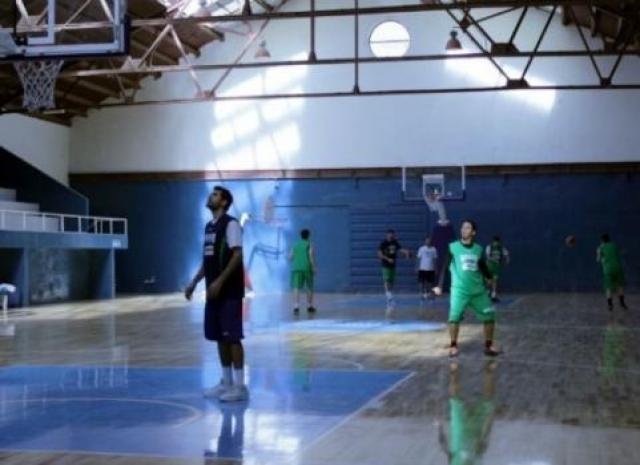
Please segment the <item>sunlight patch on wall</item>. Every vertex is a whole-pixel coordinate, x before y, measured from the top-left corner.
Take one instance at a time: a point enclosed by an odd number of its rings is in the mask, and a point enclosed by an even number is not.
[[[273,136],[278,151],[282,156],[291,157],[301,149],[301,138],[299,129],[297,124],[291,123],[286,126],[278,130],[274,131]]]
[[[211,143],[215,149],[221,149],[235,141],[235,134],[234,129],[232,124],[228,123],[225,123],[217,127],[212,130],[210,135]]]
[[[302,109],[304,102],[302,98],[296,99],[276,99],[263,102],[260,106],[260,113],[265,122],[270,123],[274,123],[285,118],[292,113]],[[293,93],[299,93],[303,91],[302,86],[296,86],[291,89]]]
[[[454,59],[445,61],[445,68],[474,86],[491,87],[505,86],[506,80],[498,71],[495,66],[486,59],[480,58],[474,59]],[[547,112],[550,112],[554,105],[556,96],[556,90],[519,90],[517,91],[509,91],[506,95],[514,99],[522,102],[535,109]],[[530,85],[543,86],[552,86],[554,83],[528,73],[526,78]],[[503,69],[510,78],[519,78],[523,71],[509,65],[502,65]]]
[[[210,163],[206,169],[237,170],[287,168],[291,159],[299,152],[302,145],[300,130],[296,121],[304,106],[304,98],[284,99],[223,101],[214,103],[213,110],[215,122],[210,132],[210,139],[214,152],[211,156],[216,159]],[[267,69],[239,82],[220,94],[222,96],[260,95],[265,93],[282,94],[294,94],[304,92],[303,81],[308,72],[308,66],[289,66]],[[305,51],[289,57],[288,60],[298,60],[306,58]]]
[[[251,108],[233,118],[233,125],[235,133],[237,139],[253,134],[259,130],[261,125],[259,113],[255,108]]]

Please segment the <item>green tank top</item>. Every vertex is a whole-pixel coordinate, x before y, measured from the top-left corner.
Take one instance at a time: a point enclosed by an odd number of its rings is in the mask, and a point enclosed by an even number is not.
[[[600,255],[602,267],[604,272],[607,273],[617,271],[622,268],[617,246],[614,243],[608,242],[600,245]]]
[[[503,250],[502,245],[498,242],[492,242],[489,249],[488,259],[493,262],[500,264],[502,262],[503,254]]]
[[[292,271],[311,271],[311,262],[309,258],[309,251],[311,244],[309,240],[305,240],[301,239],[296,242],[293,247],[293,252]]]
[[[483,250],[481,246],[475,243],[470,247],[466,247],[459,241],[449,244],[449,251],[451,255],[451,262],[450,269],[453,289],[468,294],[479,294],[486,291],[482,274],[479,268],[479,263],[483,254]]]

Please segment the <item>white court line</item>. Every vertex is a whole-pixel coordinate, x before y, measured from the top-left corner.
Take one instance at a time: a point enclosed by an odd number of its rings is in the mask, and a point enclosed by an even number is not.
[[[297,371],[337,372],[378,373],[416,374],[413,370],[390,369],[369,369],[355,370],[343,368],[320,368],[298,369],[274,368],[257,366],[253,367],[248,365],[249,370],[262,370],[288,372]],[[60,367],[71,368],[84,368],[88,369],[97,368],[118,368],[118,364],[110,365],[83,365],[73,362],[74,363],[54,364],[50,364],[44,365],[40,364],[26,365],[7,365],[0,367],[0,374],[3,370],[10,369],[48,368],[56,368]],[[206,367],[205,365],[185,366],[139,366],[129,364],[125,366],[130,370],[134,369],[151,370],[192,370],[197,369],[201,370]]]
[[[126,457],[137,458],[154,458],[168,460],[168,459],[175,460],[187,460],[202,459],[202,456],[189,456],[163,455],[148,453],[113,452],[92,451],[69,449],[58,449],[54,450],[42,449],[28,449],[0,448],[0,453],[6,452],[7,453],[34,454],[72,454],[84,456]],[[226,458],[223,460],[242,463],[244,459],[232,458]],[[47,461],[44,463],[54,463],[51,461]]]
[[[32,403],[36,402],[43,403],[85,402],[119,402],[164,405],[186,410],[192,413],[190,417],[176,424],[170,425],[171,428],[178,428],[202,418],[203,412],[196,408],[189,405],[168,401],[147,399],[131,398],[112,398],[92,397],[72,398],[33,398],[9,400],[3,400],[3,403]]]
[[[421,370],[414,367],[406,369],[370,369],[366,368],[361,364],[353,362],[363,368],[356,370],[345,368],[326,368],[322,367],[314,368],[285,368],[255,365],[255,366],[247,365],[249,369],[259,370],[282,371],[307,371],[330,372],[339,372],[380,373],[397,373],[401,374],[406,373],[416,374]],[[601,365],[595,365],[555,362],[548,362],[532,360],[508,358],[511,352],[507,352],[493,359],[498,362],[503,361],[509,361],[524,364],[536,364],[556,366],[585,369],[599,370],[605,368]],[[202,365],[186,366],[148,366],[128,365],[129,369],[135,368],[152,370],[175,369],[181,370],[198,369],[207,369],[208,365],[204,364]],[[0,371],[4,368],[9,368],[18,367],[22,368],[37,367],[56,367],[60,366],[71,367],[100,368],[110,368],[110,366],[81,365],[73,364],[39,365],[12,365],[0,367]],[[486,356],[480,357],[466,356],[462,354],[458,357],[473,360],[488,360]],[[640,369],[616,368],[619,371],[624,371],[640,374]],[[428,360],[438,362],[439,357],[433,357]],[[451,359],[447,356],[443,359],[448,362]],[[341,360],[337,358],[332,358],[335,360]]]
[[[369,400],[359,408],[341,420],[335,425],[327,430],[301,449],[298,453],[299,455],[303,454],[318,443],[353,419],[367,409],[373,404],[380,400],[399,386],[415,376],[417,372],[413,371],[406,376],[395,383],[391,386]]]
[[[184,366],[149,366],[132,364],[129,362],[125,365],[120,365],[116,362],[104,365],[96,364],[95,360],[89,360],[87,364],[79,361],[49,364],[31,364],[7,365],[0,367],[0,374],[4,369],[43,368],[55,368],[59,367],[70,368],[119,368],[153,370],[179,370],[208,369],[208,364]],[[411,371],[415,373],[421,371],[421,367],[410,367],[406,370],[396,369],[365,369],[363,365],[356,362],[352,362],[363,368],[356,370],[345,368],[310,368],[288,369],[263,365],[247,366],[251,370],[290,371],[346,372],[373,373],[406,373]],[[590,370],[601,370],[605,367],[601,365],[576,364],[572,363],[550,362],[511,358],[507,355],[512,352],[507,352],[494,359],[499,362],[510,362],[523,364],[542,365]],[[437,355],[428,359],[438,364],[443,361],[449,363],[450,357],[443,355]],[[640,369],[616,368],[617,371],[640,375]],[[486,357],[476,357],[460,354],[457,359],[480,360],[486,360]]]

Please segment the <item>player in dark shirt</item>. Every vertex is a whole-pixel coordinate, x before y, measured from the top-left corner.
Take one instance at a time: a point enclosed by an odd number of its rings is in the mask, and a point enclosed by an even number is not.
[[[381,261],[382,276],[385,293],[387,301],[386,316],[389,320],[392,316],[395,305],[392,292],[395,281],[396,267],[396,262],[398,253],[402,254],[405,258],[409,258],[410,254],[409,250],[402,248],[401,244],[396,239],[394,230],[389,229],[386,234],[385,240],[380,243],[378,250],[378,256]]]

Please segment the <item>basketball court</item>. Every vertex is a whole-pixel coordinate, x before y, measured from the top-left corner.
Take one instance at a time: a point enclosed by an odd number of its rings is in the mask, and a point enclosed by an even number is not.
[[[640,162],[637,111],[640,106],[640,9],[631,1],[448,2],[209,0],[12,0],[0,6],[0,464],[415,465],[631,465],[640,463],[640,254],[634,234],[640,214]],[[235,330],[220,302],[232,303],[244,339],[228,335]],[[218,345],[204,336],[212,331],[204,316],[216,315]],[[470,298],[460,320],[452,310],[461,296]],[[246,397],[224,398],[232,388],[246,389]],[[237,218],[240,246],[229,227]]]

